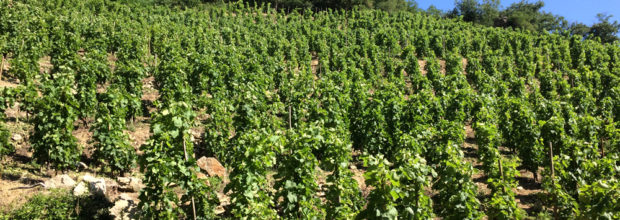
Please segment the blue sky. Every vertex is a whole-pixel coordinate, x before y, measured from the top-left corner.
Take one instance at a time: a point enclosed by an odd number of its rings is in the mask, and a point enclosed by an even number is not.
[[[581,22],[590,25],[598,21],[596,18],[597,13],[606,13],[614,16],[610,19],[613,21],[616,20],[620,20],[620,0],[544,0],[545,4],[542,10],[548,12],[565,17],[568,22]],[[433,5],[439,9],[445,11],[453,9],[455,1],[453,0],[416,0],[419,8],[426,10],[431,5]],[[514,2],[518,2],[521,0],[501,0],[502,9],[507,7]],[[535,0],[530,0],[530,2],[535,2]]]

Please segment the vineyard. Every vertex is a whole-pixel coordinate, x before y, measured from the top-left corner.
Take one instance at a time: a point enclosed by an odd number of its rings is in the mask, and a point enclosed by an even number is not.
[[[62,174],[88,173],[106,178],[137,177],[143,184],[135,201],[135,218],[150,219],[498,219],[620,219],[620,46],[555,33],[545,34],[486,27],[410,12],[389,13],[375,10],[278,11],[267,5],[252,5],[240,2],[183,8],[133,2],[94,0],[0,0],[0,115],[1,197],[18,196],[24,200],[46,189],[10,189]],[[227,170],[225,177],[204,175],[196,162],[201,157],[216,158]],[[28,218],[8,207],[0,207],[0,218]]]

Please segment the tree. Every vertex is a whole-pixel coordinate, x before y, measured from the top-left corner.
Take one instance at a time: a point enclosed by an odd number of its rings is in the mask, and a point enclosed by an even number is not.
[[[614,16],[601,13],[597,14],[598,23],[594,24],[590,27],[588,38],[592,39],[595,38],[599,38],[602,43],[612,43],[617,41],[620,39],[617,35],[620,29],[620,24],[618,21],[610,22],[610,19]]]
[[[465,21],[477,23],[489,26],[493,25],[494,20],[499,16],[499,0],[484,0],[483,3],[480,3],[476,0],[460,0],[455,3],[455,8],[449,13],[448,17],[455,17],[462,16],[462,19]]]
[[[576,23],[572,23],[568,28],[569,33],[572,35],[579,35],[585,37],[588,35],[591,30],[590,27],[580,22],[574,22]]]
[[[548,31],[552,31],[562,29],[564,23],[564,18],[541,10],[544,6],[544,1],[539,1],[532,3],[528,2],[523,0],[522,2],[514,3],[500,13],[500,15],[495,22],[495,26],[502,27],[507,27],[518,28],[524,30],[543,32]]]
[[[409,5],[405,0],[375,0],[374,5],[376,10],[377,9],[383,10],[385,11],[392,12],[401,10],[406,9],[410,6]]]
[[[437,6],[431,5],[427,8],[426,13],[432,16],[438,17],[442,17],[444,16],[444,12],[436,7]]]

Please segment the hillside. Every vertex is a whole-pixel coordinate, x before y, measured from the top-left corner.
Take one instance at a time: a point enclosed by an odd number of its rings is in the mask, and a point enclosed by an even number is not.
[[[266,7],[236,3],[198,6],[184,9],[157,5],[96,0],[62,0],[48,1],[0,0],[0,113],[0,155],[2,159],[0,186],[0,218],[18,219],[47,218],[119,218],[124,215],[149,219],[210,219],[214,218],[303,219],[482,219],[566,218],[593,219],[620,219],[620,182],[620,47],[591,40],[486,27],[409,12],[390,13],[367,10],[280,13]],[[76,193],[86,184],[90,193]]]

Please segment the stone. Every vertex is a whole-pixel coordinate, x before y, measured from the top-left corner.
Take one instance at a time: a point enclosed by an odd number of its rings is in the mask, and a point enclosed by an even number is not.
[[[83,176],[82,179],[84,181],[88,183],[96,181],[98,181],[98,179],[97,178],[90,175],[91,174],[87,174]]]
[[[78,168],[79,167],[82,169],[88,169],[88,166],[83,162],[78,162],[77,166],[78,164]]]
[[[74,188],[73,193],[73,195],[76,196],[81,196],[85,195],[89,193],[88,188],[86,184],[87,183],[81,182]]]
[[[82,179],[89,184],[89,191],[95,195],[104,196],[106,195],[106,186],[105,179],[101,178],[97,178],[92,176],[88,174],[86,174]]]
[[[198,173],[197,174],[197,178],[200,179],[208,179],[208,177],[204,174],[200,172]]]
[[[119,185],[123,186],[125,185],[129,185],[131,181],[130,177],[119,177],[118,176],[117,181],[119,184]]]
[[[217,176],[221,178],[225,177],[226,175],[226,170],[216,158],[212,157],[201,157],[197,162],[198,166],[203,170],[205,170],[209,176]]]
[[[197,177],[199,180],[203,180],[207,186],[211,186],[211,184],[209,180],[207,175],[203,174],[202,172],[198,172],[197,175]]]
[[[23,137],[19,134],[13,134],[12,139],[14,141],[19,141],[23,140]]]
[[[133,177],[119,177],[118,176],[117,181],[119,185],[119,189],[122,191],[137,192],[139,192],[144,186],[141,179]]]
[[[61,175],[59,175],[52,178],[46,181],[45,182],[45,188],[61,188],[70,189],[74,187],[77,184],[72,178],[65,174]]]
[[[112,217],[117,220],[134,219],[136,219],[137,209],[137,202],[134,200],[129,196],[125,194],[121,194],[118,199],[114,204],[114,206],[109,209],[109,212]]]
[[[105,199],[111,203],[112,203],[117,200],[117,199],[119,196],[119,190],[120,186],[119,185],[116,181],[109,179],[105,179],[105,187],[106,185],[105,194]]]
[[[219,206],[214,209],[214,213],[217,215],[219,215],[225,212],[225,208],[221,206]]]

